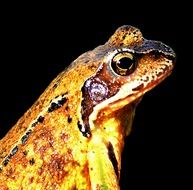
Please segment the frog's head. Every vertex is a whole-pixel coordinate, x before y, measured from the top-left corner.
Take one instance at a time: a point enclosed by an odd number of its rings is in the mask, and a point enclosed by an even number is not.
[[[83,96],[82,107],[82,117],[85,125],[90,125],[91,129],[95,128],[109,118],[116,120],[116,114],[120,119],[120,113],[122,116],[122,125],[126,122],[126,134],[128,134],[132,121],[134,111],[137,104],[143,95],[158,84],[170,74],[174,65],[175,55],[174,51],[169,47],[161,42],[144,39],[140,30],[131,26],[122,26],[113,35],[106,44],[95,49],[95,54],[100,61],[97,72],[86,80],[82,89]]]

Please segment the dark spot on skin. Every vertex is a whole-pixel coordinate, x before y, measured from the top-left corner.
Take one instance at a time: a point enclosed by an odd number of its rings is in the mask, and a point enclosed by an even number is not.
[[[33,123],[32,123],[31,127],[35,127],[37,125],[38,121],[37,121]]]
[[[56,103],[52,102],[54,103],[51,103],[50,107],[48,108],[48,112],[51,112],[59,108],[60,106]]]
[[[119,178],[118,165],[118,163],[115,155],[113,146],[112,145],[110,141],[107,147],[108,151],[108,155],[110,160],[111,161],[114,168],[114,170],[117,176],[117,178]]]
[[[30,165],[33,165],[35,162],[34,158],[33,158],[29,160]]]
[[[11,157],[16,154],[18,150],[18,146],[15,146],[12,150],[10,154]]]
[[[127,33],[122,36],[122,40],[123,40],[127,37]]]
[[[25,151],[23,153],[24,156],[27,156],[27,153],[29,152]]]
[[[163,73],[164,72],[156,72],[157,77],[161,76]]]
[[[69,115],[67,120],[69,124],[70,123],[72,122],[72,119]]]
[[[62,98],[62,99],[58,101],[58,105],[61,106],[65,103],[66,103],[67,99],[68,98],[63,97],[65,98]]]
[[[149,76],[146,76],[146,79],[142,80],[145,82],[149,81]],[[153,76],[152,74],[152,78],[155,78]]]
[[[60,101],[59,99],[57,103],[53,102],[51,104],[49,108],[48,107],[48,112],[51,112],[63,106],[64,102],[65,104],[67,100],[67,98],[63,97]]]
[[[40,117],[36,120],[40,123],[42,123],[44,121],[44,117],[42,116],[38,116]]]
[[[22,144],[24,144],[25,143],[32,132],[32,130],[30,128],[26,133],[21,139]]]
[[[33,184],[34,179],[33,175],[32,178],[31,176],[29,180],[31,184],[32,182]]]
[[[10,159],[9,156],[8,157],[7,156],[3,162],[3,164],[5,167],[8,163]]]
[[[138,86],[132,89],[133,91],[137,91],[143,88],[144,86],[143,82],[142,84],[141,84]]]
[[[90,137],[91,136],[90,127],[91,126],[85,125],[84,126],[84,128],[83,128],[83,127],[80,123],[79,120],[77,124],[80,131],[83,135],[85,137]],[[82,129],[84,129],[85,128],[85,130]]]
[[[32,130],[30,129],[26,132],[26,136],[27,134],[29,136],[32,132]]]
[[[2,167],[0,167],[0,172],[2,172]]]
[[[27,141],[28,137],[29,136],[25,135],[21,138],[22,145],[23,144]]]
[[[18,146],[15,146],[11,151],[11,153],[7,156],[3,162],[3,165],[6,166],[12,157],[16,154],[18,150]]]
[[[78,122],[77,124],[79,129],[82,133],[82,130],[83,126],[81,125],[79,121]]]
[[[53,89],[57,88],[58,84],[56,82],[53,86]]]

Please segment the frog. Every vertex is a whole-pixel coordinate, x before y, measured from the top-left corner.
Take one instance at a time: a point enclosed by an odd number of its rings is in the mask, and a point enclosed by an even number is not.
[[[172,73],[174,66],[176,56],[174,50],[165,44],[159,41],[149,40],[143,37],[142,33],[138,28],[128,25],[123,25],[117,29],[113,35],[102,45],[81,55],[76,59],[62,72],[54,79],[37,100],[16,123],[0,141],[0,190],[30,189],[47,190],[120,190],[121,157],[124,147],[125,140],[131,131],[137,105],[139,104],[144,94],[154,88]]]

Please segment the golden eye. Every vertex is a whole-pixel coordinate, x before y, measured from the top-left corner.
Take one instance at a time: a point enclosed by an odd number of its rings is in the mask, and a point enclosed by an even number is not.
[[[113,58],[111,62],[111,67],[115,73],[122,76],[126,76],[130,75],[134,71],[136,67],[136,63],[134,58],[132,54],[128,52],[121,52],[117,54],[113,57]]]

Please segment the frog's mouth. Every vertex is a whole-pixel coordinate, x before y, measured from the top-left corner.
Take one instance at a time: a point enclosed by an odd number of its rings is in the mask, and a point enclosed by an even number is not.
[[[108,105],[105,106],[108,107],[108,110],[114,111],[118,109],[120,109],[126,105],[127,105],[139,99],[147,92],[154,88],[156,86],[160,83],[167,77],[171,74],[173,67],[172,65],[166,69],[163,73],[159,73],[156,78],[154,76],[154,80],[143,82],[143,81],[138,83],[138,81],[136,82],[135,80],[133,83],[125,84],[114,97],[110,98],[113,100],[109,101]],[[131,87],[132,85],[132,89]],[[137,84],[134,84],[135,83]]]
[[[124,97],[121,98],[108,104],[108,108],[112,110],[115,108],[115,107],[120,109],[121,108],[124,106],[129,104],[139,99],[147,92],[154,88],[155,87],[171,74],[172,70],[173,67],[172,67],[169,69],[163,74],[156,78],[158,79],[152,81],[147,83],[142,83],[137,86],[134,88],[132,93],[130,93]],[[124,92],[119,92],[124,94],[126,93],[124,89],[119,90]]]

